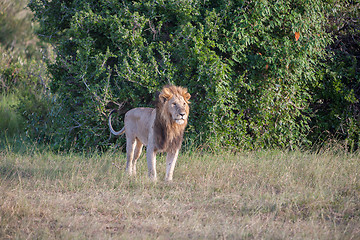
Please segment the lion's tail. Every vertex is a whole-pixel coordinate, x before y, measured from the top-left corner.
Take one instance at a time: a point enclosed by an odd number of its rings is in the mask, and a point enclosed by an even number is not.
[[[109,128],[111,133],[115,135],[120,135],[124,133],[125,131],[125,127],[124,127],[119,131],[115,131],[112,126],[111,121],[111,115],[115,112],[117,111],[115,110],[111,111],[111,112],[109,116],[109,120],[108,122]]]

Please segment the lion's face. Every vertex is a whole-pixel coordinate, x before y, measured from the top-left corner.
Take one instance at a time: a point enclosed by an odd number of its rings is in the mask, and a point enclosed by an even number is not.
[[[171,86],[169,87],[164,87],[162,91],[159,96],[160,100],[160,104],[163,114],[165,115],[169,114],[171,118],[171,120],[177,124],[182,125],[187,123],[187,119],[189,114],[189,107],[188,102],[189,104],[190,95],[185,88]],[[167,112],[167,114],[164,113]]]
[[[168,102],[168,111],[170,114],[173,120],[174,121],[178,124],[180,125],[184,124],[187,120],[189,109],[188,105],[184,98],[181,96],[173,96]]]

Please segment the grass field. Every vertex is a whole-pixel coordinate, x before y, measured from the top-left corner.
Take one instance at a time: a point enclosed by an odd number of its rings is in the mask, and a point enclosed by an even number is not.
[[[47,151],[29,150],[18,153],[8,149],[0,151],[0,239],[210,239],[360,239],[360,156],[326,151],[321,153],[266,151],[249,152],[233,155],[225,153],[217,154],[181,153],[175,170],[173,183],[165,183],[163,179],[165,172],[164,156],[158,159],[158,169],[159,181],[154,184],[147,179],[146,161],[143,155],[139,161],[138,176],[131,178],[124,174],[125,156],[121,153],[91,154],[55,154]]]

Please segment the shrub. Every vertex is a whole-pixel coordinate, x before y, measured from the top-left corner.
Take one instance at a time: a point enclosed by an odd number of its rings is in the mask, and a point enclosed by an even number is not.
[[[44,134],[46,126],[42,120],[48,118],[49,113],[54,106],[51,102],[51,96],[47,86],[48,80],[44,63],[35,59],[27,59],[22,56],[18,56],[14,61],[14,52],[4,49],[0,47],[0,51],[3,57],[0,61],[0,107],[0,116],[1,118],[0,129],[4,132],[9,135],[19,134],[25,131],[29,137],[39,139],[39,135]]]
[[[345,1],[335,2],[328,6],[329,10],[328,23],[326,29],[332,36],[334,42],[327,47],[327,58],[319,68],[317,77],[318,81],[314,84],[312,89],[313,95],[313,100],[310,106],[314,113],[311,124],[312,132],[310,141],[323,143],[327,138],[336,138],[346,141],[350,150],[354,150],[358,149],[360,138],[359,134],[360,130],[360,101],[360,44],[360,24],[358,20],[360,17],[360,4],[355,1]]]
[[[23,121],[20,116],[12,107],[17,104],[18,100],[15,95],[11,94],[9,95],[0,95],[0,128],[1,136],[2,138],[4,134],[11,136],[16,135],[14,134],[19,134],[21,129],[22,129]]]
[[[27,0],[2,0],[0,3],[0,45],[6,50],[10,51],[14,62],[19,56],[28,58],[34,56],[41,57],[41,53],[39,52],[37,47],[40,43],[36,37],[33,33],[33,27],[35,26],[31,21],[33,16],[30,10],[25,8],[28,2]]]
[[[0,126],[1,138],[17,134],[21,134],[25,131],[30,138],[44,141],[47,140],[43,136],[47,135],[47,139],[51,136],[48,125],[52,111],[55,106],[52,102],[52,97],[48,89],[48,83],[49,79],[43,59],[43,55],[47,55],[51,50],[47,45],[41,44],[34,33],[32,28],[37,26],[31,22],[33,16],[30,10],[25,8],[28,0],[5,0],[0,2],[0,104]]]
[[[323,57],[330,38],[324,27],[326,21],[324,1],[184,1],[119,1],[115,0],[103,1],[62,1],[32,0],[29,5],[40,25],[38,32],[42,39],[52,43],[56,49],[56,60],[47,66],[53,76],[50,90],[58,95],[63,111],[62,129],[58,131],[65,144],[79,148],[97,146],[106,148],[108,144],[107,113],[108,102],[114,102],[125,110],[134,107],[151,105],[155,92],[168,83],[186,86],[192,95],[191,113],[187,136],[189,142],[209,145],[252,148],[273,146],[290,147],[308,144],[307,137],[310,127],[312,88],[318,84],[317,76],[318,62]]]

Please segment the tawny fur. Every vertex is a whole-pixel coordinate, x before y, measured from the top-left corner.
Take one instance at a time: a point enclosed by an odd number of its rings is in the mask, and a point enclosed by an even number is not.
[[[124,128],[117,132],[112,128],[111,121],[111,113],[109,119],[109,123],[110,131],[115,135],[122,135],[125,131],[127,146],[126,144],[127,158],[126,171],[131,175],[136,174],[136,163],[141,154],[143,145],[147,145],[147,153],[146,153],[149,177],[154,180],[157,180],[156,169],[156,152],[167,152],[166,165],[166,173],[165,180],[171,182],[175,165],[183,138],[183,134],[187,123],[189,112],[189,103],[190,95],[185,88],[174,86],[165,86],[158,96],[156,108],[136,108],[132,109],[125,114]]]

